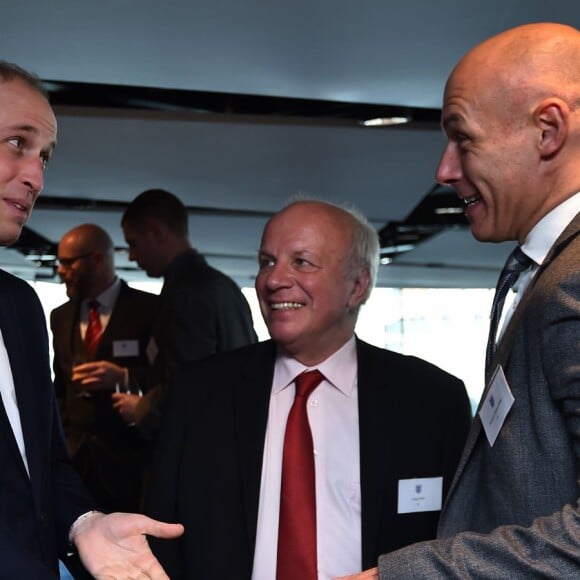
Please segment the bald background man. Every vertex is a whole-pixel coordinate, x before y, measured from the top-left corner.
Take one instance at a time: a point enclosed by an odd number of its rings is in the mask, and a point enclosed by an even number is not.
[[[94,224],[83,224],[65,234],[58,245],[59,275],[65,284],[69,301],[51,312],[51,328],[53,333],[55,388],[59,399],[67,443],[75,466],[102,509],[109,511],[139,511],[144,471],[148,460],[149,447],[134,428],[127,425],[113,408],[111,396],[115,391],[138,393],[143,386],[145,374],[152,372],[147,353],[158,302],[157,296],[131,288],[115,274],[113,242],[105,230]],[[93,298],[99,301],[99,317],[104,332],[93,355],[87,354],[84,341],[88,322],[88,304]]]
[[[580,366],[579,362],[580,330],[580,112],[580,31],[560,24],[543,23],[522,26],[493,37],[469,52],[454,69],[445,88],[442,122],[448,141],[437,172],[437,181],[454,186],[465,204],[473,236],[480,241],[516,240],[533,263],[520,275],[517,304],[505,326],[486,372],[487,388],[479,408],[492,403],[487,393],[501,383],[500,366],[515,400],[492,446],[476,416],[439,524],[438,540],[421,543],[381,557],[377,568],[349,578],[428,578],[571,578],[580,576]]]

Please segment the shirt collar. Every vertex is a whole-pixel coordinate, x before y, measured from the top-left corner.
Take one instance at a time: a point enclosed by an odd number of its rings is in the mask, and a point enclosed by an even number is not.
[[[354,334],[344,345],[324,361],[312,367],[305,366],[295,359],[283,353],[278,349],[276,358],[272,388],[272,393],[276,395],[293,383],[296,376],[306,370],[318,369],[324,375],[325,379],[344,394],[350,397],[356,385],[357,369],[356,341]]]
[[[526,255],[530,257],[536,264],[541,265],[546,257],[550,249],[568,225],[580,211],[580,192],[578,192],[553,209],[540,220],[532,229],[527,236],[522,248]]]
[[[117,277],[113,283],[104,291],[98,295],[93,297],[98,301],[101,308],[101,312],[106,311],[111,311],[117,299],[121,289],[121,280]],[[93,298],[83,300],[83,305],[88,308],[88,304]]]

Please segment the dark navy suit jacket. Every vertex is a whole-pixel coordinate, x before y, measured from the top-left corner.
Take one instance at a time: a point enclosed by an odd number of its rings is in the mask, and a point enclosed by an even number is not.
[[[2,577],[11,578],[58,578],[58,558],[64,558],[68,549],[68,533],[73,522],[81,514],[92,509],[94,505],[69,461],[62,433],[50,372],[47,335],[44,315],[39,300],[31,287],[25,282],[0,270],[0,328],[9,359],[21,421],[30,476],[27,472],[6,414],[4,404],[0,405],[0,564]]]

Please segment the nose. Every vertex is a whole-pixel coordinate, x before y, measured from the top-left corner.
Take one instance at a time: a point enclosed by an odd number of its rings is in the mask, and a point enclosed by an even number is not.
[[[280,262],[277,262],[261,270],[258,274],[257,280],[257,285],[269,291],[274,291],[282,288],[286,288],[292,286],[292,279],[289,267]]]
[[[44,170],[44,166],[42,160],[39,158],[33,157],[35,158],[30,158],[25,161],[21,177],[22,181],[33,195],[34,199],[43,190]]]
[[[461,179],[462,175],[460,162],[456,144],[452,142],[448,142],[442,154],[436,173],[436,178],[437,182],[443,185],[453,185]]]

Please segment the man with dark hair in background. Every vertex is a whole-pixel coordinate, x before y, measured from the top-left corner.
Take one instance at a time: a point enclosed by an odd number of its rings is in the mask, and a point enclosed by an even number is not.
[[[159,320],[154,331],[154,340],[150,346],[150,352],[164,371],[164,382],[142,398],[134,395],[114,394],[115,405],[122,417],[129,422],[136,422],[138,428],[145,436],[153,437],[158,428],[169,375],[180,365],[209,355],[252,343],[257,340],[249,306],[240,289],[233,280],[209,265],[201,254],[192,248],[188,234],[188,216],[186,207],[176,196],[162,189],[152,189],[142,193],[128,205],[121,223],[129,250],[129,258],[136,261],[149,276],[165,278],[161,292]]]
[[[94,224],[83,224],[66,233],[58,245],[58,273],[65,285],[69,301],[53,310],[50,317],[54,348],[54,381],[67,443],[75,466],[100,507],[106,511],[140,511],[144,474],[148,459],[150,446],[132,426],[127,425],[113,408],[111,396],[114,392],[138,393],[145,388],[146,376],[153,371],[147,356],[147,347],[151,339],[153,323],[157,314],[158,296],[131,288],[115,274],[114,245],[106,231]]]
[[[174,537],[182,533],[182,526],[153,521],[141,515],[116,513],[107,515],[94,511],[95,503],[83,486],[70,462],[62,432],[51,378],[45,317],[38,298],[28,283],[0,270],[0,475],[0,545],[2,576],[9,578],[58,578],[58,559],[64,559],[71,548],[76,549],[89,572],[96,577],[137,578],[146,574],[151,578],[168,578],[149,550],[145,534]],[[0,61],[0,244],[6,246],[17,240],[43,186],[43,172],[56,144],[57,123],[40,80],[14,65]]]

